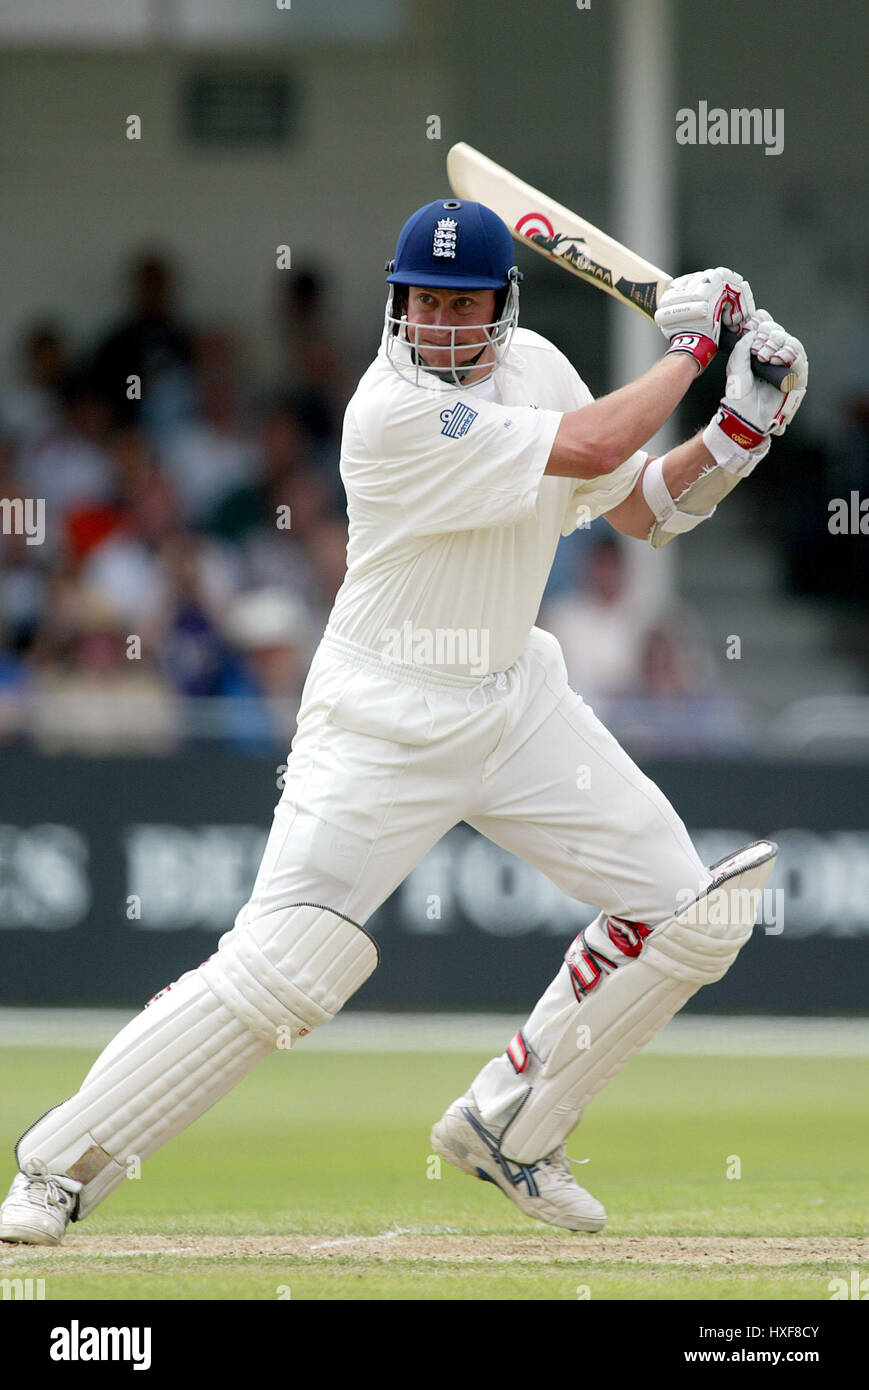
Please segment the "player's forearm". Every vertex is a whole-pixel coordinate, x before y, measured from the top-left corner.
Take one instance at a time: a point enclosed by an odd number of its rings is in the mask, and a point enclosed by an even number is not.
[[[670,451],[663,458],[663,478],[671,497],[676,499],[698,478],[715,466],[715,460],[703,443],[702,432]],[[656,519],[644,495],[641,473],[632,491],[624,501],[606,514],[608,520],[621,533],[639,539],[647,539]],[[649,467],[653,460],[649,458],[643,472]],[[736,485],[738,478],[734,476],[732,486]]]
[[[565,414],[555,438],[545,472],[550,475],[588,479],[611,472],[640,448],[662,427],[698,376],[697,363],[686,353],[673,353],[664,357],[637,380],[582,408]]]
[[[703,474],[715,466],[715,459],[703,442],[703,434],[701,430],[691,439],[669,451],[663,459],[663,477],[671,496],[677,499],[688,486]],[[654,516],[645,502],[646,511],[653,520]],[[638,486],[642,495],[642,474]]]
[[[726,391],[715,417],[701,434],[656,460],[648,460],[628,499],[606,514],[616,528],[624,533],[648,540],[656,549],[712,517],[719,502],[743,479],[748,477],[769,451],[772,434],[782,434],[804,398],[808,377],[808,365],[802,343],[777,324],[765,310],[755,310],[744,333],[728,356]],[[752,358],[790,368],[786,385],[777,386],[756,376],[752,369]]]

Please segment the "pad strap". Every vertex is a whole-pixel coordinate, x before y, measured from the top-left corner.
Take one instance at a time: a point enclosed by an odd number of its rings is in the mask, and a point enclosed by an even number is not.
[[[642,486],[644,498],[655,516],[656,522],[649,537],[650,542],[656,549],[678,534],[689,531],[714,514],[715,504],[708,511],[692,512],[691,505],[693,484],[683,491],[678,500],[673,500],[663,476],[663,464],[667,454],[652,460],[645,469],[642,476]]]

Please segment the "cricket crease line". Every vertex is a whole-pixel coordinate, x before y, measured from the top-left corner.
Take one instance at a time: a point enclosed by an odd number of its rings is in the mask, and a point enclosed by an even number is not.
[[[116,1258],[149,1257],[168,1255],[181,1255],[194,1256],[197,1252],[186,1250],[182,1248],[169,1248],[149,1251],[140,1249],[104,1251],[77,1254],[73,1245],[67,1245],[64,1249],[41,1245],[32,1247],[29,1252],[0,1259],[0,1266],[13,1264],[32,1259],[36,1256],[55,1255],[64,1260],[74,1258],[104,1260]]]
[[[397,1228],[377,1235],[367,1236],[353,1236],[338,1238],[314,1244],[308,1247],[309,1251],[351,1244],[366,1243],[392,1239],[405,1235],[417,1235],[421,1233],[417,1230]]]

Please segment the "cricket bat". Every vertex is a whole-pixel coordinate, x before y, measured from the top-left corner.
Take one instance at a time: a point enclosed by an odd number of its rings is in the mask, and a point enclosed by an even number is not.
[[[510,229],[516,241],[529,245],[559,266],[627,304],[653,321],[659,298],[673,278],[573,212],[527,184],[464,142],[452,146],[447,158],[447,171],[451,187],[456,197],[482,203],[498,214]],[[786,391],[796,387],[795,377],[786,366],[763,363],[751,357],[752,372]],[[719,347],[729,353],[740,335],[721,326]]]

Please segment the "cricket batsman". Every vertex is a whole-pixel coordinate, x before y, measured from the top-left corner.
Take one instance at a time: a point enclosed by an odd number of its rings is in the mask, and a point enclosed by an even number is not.
[[[16,1143],[17,1174],[0,1214],[2,1240],[54,1245],[119,1185],[133,1157],[144,1160],[232,1089],[262,1058],[332,1019],[377,967],[380,951],[364,924],[443,835],[462,820],[549,876],[567,895],[600,909],[574,942],[525,1024],[434,1125],[432,1148],[462,1171],[494,1183],[531,1218],[576,1231],[598,1231],[607,1219],[602,1204],[576,1184],[564,1146],[591,1098],[700,987],[722,977],[751,933],[755,915],[736,912],[734,887],[761,895],[777,847],[761,840],[707,869],[678,815],[569,685],[559,643],[534,625],[559,538],[590,517],[605,515],[616,531],[658,547],[711,518],[719,501],[758,465],[801,405],[808,374],[803,346],[755,305],[747,281],[723,267],[681,277],[663,294],[656,317],[667,344],[659,361],[641,377],[595,402],[571,363],[544,337],[518,326],[519,278],[508,227],[485,205],[449,198],[422,207],[405,223],[389,271],[383,342],[346,411],[340,467],[349,504],[348,570],[305,685],[284,787],[252,894],[208,961],[163,989],[104,1049],[77,1093],[36,1120]],[[726,363],[726,393],[712,421],[693,438],[655,459],[643,450],[716,354],[722,324],[742,334]],[[751,374],[751,356],[791,368],[787,393]]]

